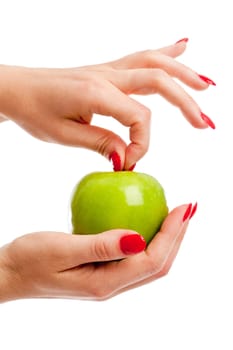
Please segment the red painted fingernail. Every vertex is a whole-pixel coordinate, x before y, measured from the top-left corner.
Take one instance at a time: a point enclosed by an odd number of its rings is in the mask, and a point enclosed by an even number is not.
[[[192,203],[190,203],[187,208],[184,214],[182,221],[185,222],[189,217],[191,213],[192,207]]]
[[[213,122],[208,116],[201,112],[201,117],[206,124],[213,129],[214,129],[216,128],[214,123]]]
[[[146,245],[146,243],[144,239],[141,235],[137,234],[130,234],[132,235],[127,235],[122,237],[120,240],[120,247],[122,252],[127,255],[134,254],[141,252],[145,249]]]
[[[120,157],[118,153],[114,151],[110,156],[110,160],[112,161],[113,165],[113,170],[116,171],[120,171],[121,169],[121,161]]]
[[[200,78],[201,79],[205,82],[209,84],[210,85],[216,86],[216,83],[211,79],[203,75],[198,74],[198,75]]]
[[[133,171],[136,165],[136,163],[134,164],[128,169],[129,171]]]
[[[196,213],[197,207],[197,202],[196,202],[192,209],[192,210],[190,214],[189,219],[191,219],[194,215]]]
[[[188,38],[183,38],[179,40],[174,44],[177,44],[183,42],[187,43],[189,40]]]

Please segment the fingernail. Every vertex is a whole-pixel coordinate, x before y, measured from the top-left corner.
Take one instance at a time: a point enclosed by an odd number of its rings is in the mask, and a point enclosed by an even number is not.
[[[113,170],[116,171],[120,171],[121,169],[121,161],[120,157],[118,153],[114,151],[110,156],[110,160],[112,161],[113,165]]]
[[[145,249],[146,245],[146,243],[144,239],[141,235],[137,234],[130,234],[132,235],[127,235],[122,237],[120,240],[120,248],[123,253],[127,255],[134,254],[141,252]]]
[[[136,165],[136,163],[134,164],[128,169],[129,171],[133,171]]]
[[[201,112],[201,117],[206,124],[213,129],[214,129],[216,128],[214,123],[213,122],[208,116]]]
[[[187,208],[185,212],[183,217],[182,222],[185,222],[190,216],[192,208],[192,203],[190,203]]]
[[[189,219],[191,219],[194,215],[196,213],[197,207],[197,202],[196,202],[192,209],[192,210],[190,214]]]
[[[200,78],[201,79],[205,82],[209,84],[210,85],[216,86],[216,83],[211,79],[203,75],[198,74],[198,75]]]
[[[189,40],[188,38],[183,38],[174,43],[177,44],[183,42],[187,43]]]

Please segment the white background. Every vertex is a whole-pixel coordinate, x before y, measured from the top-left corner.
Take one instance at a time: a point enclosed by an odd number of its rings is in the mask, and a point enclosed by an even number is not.
[[[170,208],[183,203],[199,201],[198,212],[191,222],[181,250],[168,276],[162,279],[104,302],[96,302],[61,300],[28,300],[12,302],[0,305],[0,348],[5,350],[12,349],[97,349],[106,350],[143,348],[164,350],[177,349],[233,349],[232,321],[233,305],[232,272],[233,266],[232,241],[232,129],[232,19],[229,0],[188,1],[174,0],[113,1],[109,0],[61,1],[0,0],[0,63],[30,66],[67,67],[98,63],[114,59],[135,51],[162,47],[185,37],[190,39],[187,50],[179,60],[212,79],[218,84],[204,92],[197,92],[187,89],[197,101],[202,109],[216,124],[216,130],[196,130],[185,121],[179,111],[157,96],[139,98],[152,110],[153,118],[150,150],[135,170],[153,174],[164,186]],[[42,230],[68,231],[68,211],[70,195],[75,183],[86,173],[97,170],[111,170],[111,164],[97,154],[88,151],[44,143],[34,139],[12,123],[2,123],[0,130],[0,246],[25,233]],[[102,116],[98,123],[112,127],[125,137],[128,132],[114,122]]]

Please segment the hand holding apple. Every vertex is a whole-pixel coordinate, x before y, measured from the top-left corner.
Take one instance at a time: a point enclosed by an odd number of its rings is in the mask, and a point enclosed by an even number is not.
[[[105,299],[128,290],[150,282],[167,274],[176,256],[185,233],[189,220],[194,213],[196,206],[191,210],[191,205],[183,205],[171,211],[164,221],[160,230],[152,240],[144,252],[142,243],[136,254],[122,252],[121,243],[124,239],[137,235],[136,231],[114,230],[94,235],[75,235],[58,232],[38,232],[25,235],[0,248],[0,303],[16,299],[29,298],[69,298],[99,300]]]

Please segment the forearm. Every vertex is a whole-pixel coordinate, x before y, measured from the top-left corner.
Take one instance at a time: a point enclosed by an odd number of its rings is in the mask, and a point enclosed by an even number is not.
[[[11,80],[12,80],[11,68],[10,66],[0,65],[0,122],[7,120],[8,108],[9,103],[10,99],[11,92],[10,91]]]
[[[7,262],[7,258],[5,252],[5,247],[1,247],[3,248],[0,248],[0,304],[9,301],[17,299],[17,285],[18,283],[17,278],[15,279],[16,275],[9,267]]]
[[[6,100],[5,102],[6,97],[7,83],[7,66],[1,65],[0,66],[0,121],[6,120],[5,119],[4,115],[6,114],[2,111],[5,110],[5,106]]]
[[[23,77],[23,73],[25,70],[23,67],[0,65],[0,122],[5,121],[9,118],[13,120],[16,115],[19,108],[20,102],[22,99],[23,88],[22,86],[24,81]]]

